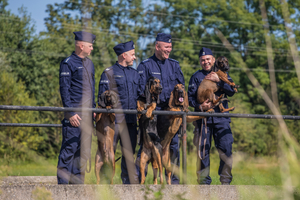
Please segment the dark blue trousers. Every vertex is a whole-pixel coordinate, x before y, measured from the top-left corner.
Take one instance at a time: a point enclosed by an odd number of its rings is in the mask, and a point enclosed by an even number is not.
[[[233,138],[229,122],[225,122],[223,123],[215,123],[207,124],[207,134],[205,134],[205,127],[203,123],[203,128],[201,144],[201,155],[203,159],[201,161],[198,157],[197,164],[197,180],[199,184],[211,184],[212,180],[209,174],[210,172],[210,153],[212,137],[214,138],[216,148],[219,154],[220,160],[220,164],[218,173],[220,177],[220,183],[231,183],[232,179],[232,150]],[[198,120],[197,123],[200,131],[201,129],[201,124],[202,120]],[[204,141],[206,138],[205,151],[205,155],[203,158],[203,153]]]
[[[70,124],[68,120],[64,119],[62,122],[63,125],[62,130],[63,137],[62,144],[60,152],[58,159],[57,172],[57,176],[58,184],[84,184],[85,173],[87,162],[90,157],[91,148],[92,134],[91,130],[87,131],[81,130],[81,127],[74,127]]]
[[[123,184],[130,184],[129,175],[129,171],[133,174],[136,184],[137,182],[137,175],[135,169],[127,169],[127,167],[125,157],[126,156],[122,155],[121,164],[121,177]],[[133,155],[135,154],[135,150],[137,142],[137,124],[135,123],[126,123],[127,127],[131,144],[131,149],[133,153],[132,158],[132,160],[134,160]],[[115,150],[119,140],[122,147],[123,148],[125,148],[125,145],[122,144],[122,139],[121,134],[125,135],[124,134],[124,130],[120,130],[120,124],[116,124],[115,129],[114,144]]]

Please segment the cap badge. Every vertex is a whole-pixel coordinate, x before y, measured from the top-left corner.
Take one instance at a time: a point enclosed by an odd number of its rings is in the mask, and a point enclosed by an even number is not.
[[[202,55],[205,55],[205,52],[203,52]]]
[[[171,39],[169,39],[169,42],[171,42]]]

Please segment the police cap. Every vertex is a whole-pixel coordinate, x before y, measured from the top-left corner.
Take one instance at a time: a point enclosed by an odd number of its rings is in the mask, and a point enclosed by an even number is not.
[[[129,51],[133,49],[135,49],[134,42],[132,41],[128,41],[130,42],[121,43],[117,45],[114,47],[113,48],[115,52],[117,55],[118,56],[125,52]]]
[[[168,43],[171,43],[172,42],[172,38],[170,34],[160,33],[158,33],[156,39],[156,41],[160,41]]]
[[[212,55],[213,57],[213,54],[211,50],[211,49],[203,47],[200,51],[199,53],[199,57],[207,55]]]
[[[77,32],[73,32],[75,36],[75,40],[88,42],[90,43],[94,43],[94,42],[96,38],[96,36],[95,35],[88,32],[83,31],[79,31]]]

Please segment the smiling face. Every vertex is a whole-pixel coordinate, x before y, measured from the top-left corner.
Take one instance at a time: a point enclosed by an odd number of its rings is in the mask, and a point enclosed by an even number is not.
[[[160,60],[165,60],[169,58],[170,53],[172,50],[172,43],[168,43],[159,41],[157,41],[155,47],[155,53],[156,57]]]
[[[215,58],[211,55],[203,55],[205,56],[201,56],[199,59],[200,64],[203,70],[208,71],[210,71],[213,66],[215,62]]]

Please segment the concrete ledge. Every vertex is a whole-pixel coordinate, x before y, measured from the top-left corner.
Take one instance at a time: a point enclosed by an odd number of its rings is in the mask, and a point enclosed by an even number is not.
[[[208,186],[198,185],[167,185],[163,186],[159,185],[84,185],[57,185],[56,177],[7,177],[2,180],[2,184],[0,187],[0,199],[20,199],[25,200],[33,199],[37,197],[47,197],[55,199],[68,199],[72,200],[81,199],[126,199],[139,200],[147,198],[150,199],[154,199],[154,197],[162,196],[162,199],[170,200],[181,199],[220,199],[224,200],[239,199],[285,199],[282,191],[282,187],[262,186],[232,186],[212,185]]]

